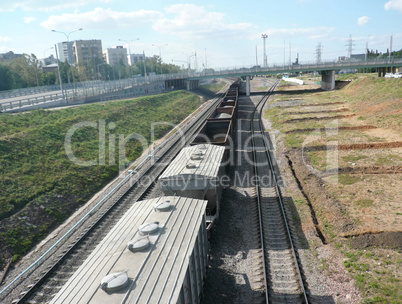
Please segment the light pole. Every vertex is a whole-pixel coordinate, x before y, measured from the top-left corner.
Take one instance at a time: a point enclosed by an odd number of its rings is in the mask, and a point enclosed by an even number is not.
[[[157,45],[153,44],[151,45],[159,48],[159,52],[160,66],[160,74],[162,74],[162,62],[161,53],[161,49],[163,46],[167,46],[168,44]]]
[[[139,38],[135,38],[137,39],[129,40],[117,39],[120,41],[126,42],[128,44],[129,54],[129,65],[132,66],[131,53],[131,49],[130,44],[135,41],[141,39]]]
[[[126,42],[128,44],[129,54],[129,65],[132,66],[131,50],[130,46],[131,42],[133,42],[140,39],[141,38],[135,38],[137,39],[129,40],[117,39],[120,41]],[[130,69],[131,73],[131,78],[133,77],[132,73],[132,69]]]
[[[106,65],[106,63],[101,63],[97,65],[98,80],[102,80],[99,78],[101,78],[100,69],[99,71],[99,66],[104,65]]]
[[[263,45],[264,61],[264,67],[267,67],[268,63],[267,62],[266,47],[266,40],[268,37],[268,35],[266,34],[262,34],[261,36],[263,39]]]
[[[369,34],[366,41],[366,46],[365,59],[367,62],[368,56],[368,41],[370,36]]]
[[[72,31],[67,34],[67,33],[61,31],[53,30],[51,31],[54,32],[61,33],[65,35],[67,40],[67,44],[68,58],[68,64],[69,64],[67,68],[68,83],[70,84],[69,68],[70,62],[70,57],[69,42],[69,38],[70,34],[71,34],[78,31],[82,31],[84,29],[80,28],[79,29]],[[73,74],[73,83],[75,82],[74,79],[74,71]]]
[[[53,49],[53,47],[51,47],[49,48],[44,50],[44,60],[46,57],[46,51]]]
[[[51,47],[49,48],[44,50],[44,56],[43,60],[44,66],[47,66],[46,61],[46,51],[53,49],[53,47]],[[47,76],[47,71],[45,74],[47,79],[48,84],[49,86],[49,80]]]

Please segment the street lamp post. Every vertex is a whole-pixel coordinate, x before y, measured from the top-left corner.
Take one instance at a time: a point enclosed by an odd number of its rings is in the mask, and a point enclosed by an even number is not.
[[[49,48],[44,50],[44,59],[43,57],[44,66],[47,66],[46,61],[46,51],[53,49],[53,47],[51,47]],[[49,86],[49,80],[47,76],[47,71],[45,74],[47,79],[48,84]]]
[[[365,60],[369,59],[368,58],[368,41],[370,36],[369,34],[366,41],[366,45]]]
[[[161,49],[163,46],[167,46],[168,44],[157,45],[153,44],[151,45],[159,48],[159,52],[160,66],[160,74],[162,74],[162,62],[161,53]]]
[[[126,42],[128,44],[129,54],[129,65],[132,66],[131,50],[130,44],[132,43],[130,42],[133,42],[140,39],[141,38],[135,38],[137,39],[129,40],[117,39],[120,41]],[[130,69],[131,73],[131,77],[133,76],[132,73],[132,69]]]
[[[264,61],[264,67],[267,67],[268,64],[267,63],[266,47],[266,40],[268,37],[268,35],[266,34],[262,34],[261,36],[263,39],[263,47],[264,59],[263,63]]]
[[[44,60],[46,57],[46,51],[53,49],[53,47],[51,47],[49,48],[44,50]]]
[[[52,32],[54,32],[61,33],[65,35],[67,40],[68,60],[68,62],[70,65],[70,60],[69,43],[69,38],[70,34],[71,34],[78,31],[82,31],[84,29],[80,28],[79,29],[72,31],[67,34],[67,33],[55,30],[52,30]],[[70,84],[69,67],[69,65],[68,64],[67,70],[68,68],[68,83]],[[73,77],[73,83],[75,83],[74,75],[74,71],[72,75]]]
[[[190,73],[191,67],[191,57],[195,57],[195,54],[190,54],[188,57],[188,69]]]

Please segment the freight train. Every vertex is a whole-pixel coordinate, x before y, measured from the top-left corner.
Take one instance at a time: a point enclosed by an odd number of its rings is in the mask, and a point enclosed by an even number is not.
[[[165,196],[152,199],[135,202],[131,208],[111,230],[80,267],[75,272],[50,303],[198,303],[202,296],[202,285],[206,276],[208,244],[207,236],[209,230],[218,217],[222,195],[222,180],[225,170],[224,166],[226,154],[231,142],[237,109],[239,87],[242,80],[238,79],[233,82],[220,103],[208,118],[204,125],[189,146],[182,149],[158,179]]]

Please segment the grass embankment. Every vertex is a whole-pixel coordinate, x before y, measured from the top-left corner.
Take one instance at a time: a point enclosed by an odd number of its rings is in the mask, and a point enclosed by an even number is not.
[[[212,83],[205,85],[200,85],[199,87],[209,91],[213,93],[216,93],[220,91],[226,84],[225,82],[221,81],[213,81]]]
[[[168,122],[172,125],[163,124],[154,127],[154,139],[160,138],[199,106],[200,101],[196,95],[183,91],[176,91],[170,93],[154,96],[143,97],[130,100],[94,104],[53,111],[36,110],[29,113],[15,115],[1,114],[0,119],[0,229],[1,260],[23,254],[34,244],[45,236],[53,228],[65,220],[75,210],[89,199],[119,173],[119,164],[123,169],[130,162],[137,158],[151,141],[152,122]],[[76,161],[71,161],[67,155],[65,141],[71,131],[71,149]],[[128,140],[124,147],[125,139],[134,134],[145,142],[144,146],[135,138]],[[77,161],[92,161],[96,164],[89,166],[81,166]],[[92,123],[75,129],[71,128],[78,123]],[[105,140],[104,149],[102,145],[102,136]]]
[[[365,298],[363,303],[402,303],[402,298],[400,269],[402,261],[400,240],[383,237],[379,232],[401,233],[402,229],[402,192],[401,170],[402,160],[402,83],[401,79],[385,79],[365,75],[355,80],[341,90],[326,92],[306,92],[299,94],[282,92],[270,103],[276,106],[265,113],[266,117],[272,122],[273,128],[280,131],[280,139],[284,145],[286,154],[292,161],[296,174],[316,213],[319,225],[326,237],[327,242],[337,247],[344,260],[344,266],[351,275]],[[334,150],[327,149],[328,146],[338,148]],[[364,144],[375,144],[364,148]],[[330,169],[340,170],[338,174]],[[383,144],[390,144],[387,148]]]

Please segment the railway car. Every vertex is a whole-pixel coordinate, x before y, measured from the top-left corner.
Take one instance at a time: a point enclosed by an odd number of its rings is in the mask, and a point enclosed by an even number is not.
[[[228,108],[233,107],[235,110],[236,112],[237,108],[237,100],[238,99],[234,100],[223,101],[219,104],[217,108]]]
[[[232,138],[233,132],[233,124],[232,120],[220,119],[222,120],[211,121],[207,121],[199,132],[190,144],[192,146],[202,144],[209,144],[221,146],[225,147],[224,158],[225,163],[229,157],[230,153],[230,149],[233,142]]]
[[[206,217],[208,229],[209,231],[213,223],[219,216],[220,204],[222,196],[222,186],[220,181],[225,172],[224,162],[223,164],[225,148],[221,146],[206,144],[185,147],[181,151],[159,178],[160,185],[165,195],[176,195],[206,200],[208,201],[206,208]]]
[[[233,123],[236,118],[236,114],[235,107],[219,107],[215,109],[207,120],[208,121],[231,120]]]
[[[106,303],[110,304],[119,303],[198,303],[202,295],[203,281],[206,276],[208,245],[205,220],[205,209],[207,202],[203,200],[174,196],[167,196],[136,202],[110,231],[52,300],[51,303]]]
[[[217,145],[225,147],[224,160],[226,161],[229,157],[230,153],[230,149],[233,143],[232,138],[234,126],[237,111],[238,91],[241,80],[237,79],[230,87],[223,101],[218,105],[216,110],[211,115],[190,145],[209,144]],[[231,113],[231,117],[224,117],[223,113]],[[227,95],[229,90],[234,93],[229,97]],[[225,100],[225,98],[230,98],[230,99]]]

